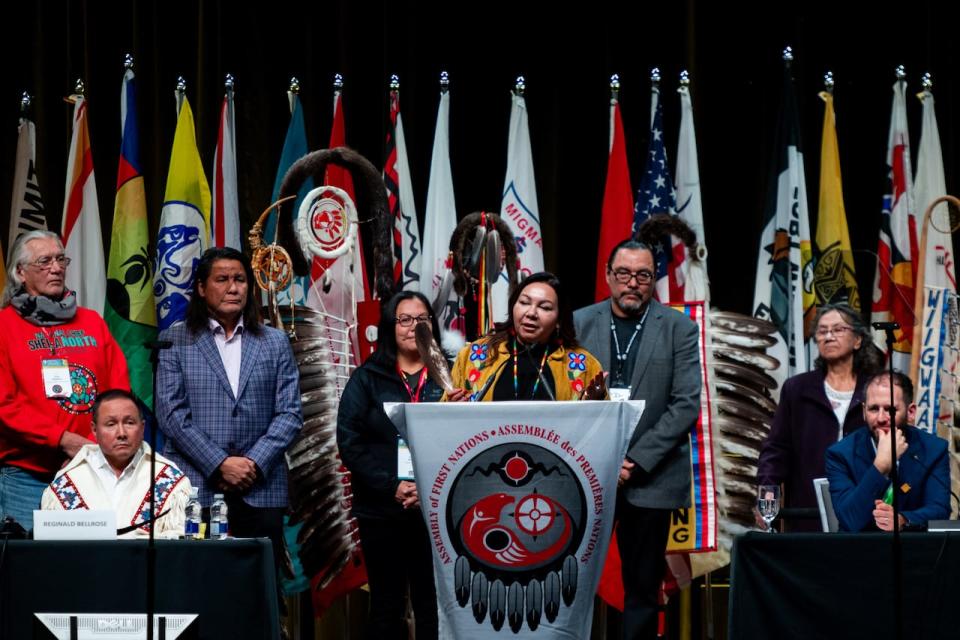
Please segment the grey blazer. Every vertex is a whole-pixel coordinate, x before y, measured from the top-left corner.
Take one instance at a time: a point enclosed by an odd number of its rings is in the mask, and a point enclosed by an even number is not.
[[[638,507],[669,509],[690,506],[690,474],[689,433],[698,418],[700,406],[701,374],[697,325],[683,315],[651,299],[650,308],[636,353],[637,358],[630,386],[630,398],[644,400],[646,404],[643,414],[632,436],[626,456],[642,469],[623,490],[627,501]],[[578,341],[597,358],[607,372],[611,367],[611,301],[607,299],[593,305],[577,310],[574,317]]]

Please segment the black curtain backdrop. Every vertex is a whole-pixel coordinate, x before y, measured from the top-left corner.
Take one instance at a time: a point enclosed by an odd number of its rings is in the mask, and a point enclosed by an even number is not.
[[[387,119],[389,76],[400,74],[403,117],[418,215],[423,222],[441,70],[451,77],[451,161],[459,216],[480,209],[498,211],[504,178],[511,88],[517,75],[524,75],[547,267],[569,283],[579,305],[591,302],[600,214],[607,163],[610,74],[621,74],[621,100],[633,186],[639,186],[649,134],[650,67],[660,67],[669,160],[675,162],[679,120],[678,75],[685,68],[691,73],[713,300],[722,309],[750,312],[763,204],[778,109],[782,47],[794,47],[793,73],[800,111],[812,235],[816,228],[823,104],[818,97],[824,71],[833,70],[845,202],[862,298],[870,301],[875,262],[867,252],[876,250],[882,195],[887,191],[885,160],[895,66],[904,64],[908,74],[908,110],[914,165],[920,137],[920,77],[932,72],[949,193],[958,190],[958,115],[960,109],[956,3],[856,4],[856,14],[844,14],[840,2],[738,4],[703,2],[546,4],[536,3],[271,2],[38,0],[5,6],[0,51],[4,72],[0,85],[0,236],[6,244],[20,92],[34,95],[39,180],[51,228],[60,229],[72,107],[63,102],[79,76],[85,81],[105,249],[108,256],[120,138],[119,95],[125,52],[135,55],[142,166],[152,229],[158,223],[175,123],[174,85],[182,74],[195,115],[201,156],[210,181],[225,73],[235,75],[240,206],[244,235],[269,200],[289,117],[286,91],[290,76],[299,77],[310,148],[327,147],[332,116],[332,77],[342,73],[347,143],[382,168]]]

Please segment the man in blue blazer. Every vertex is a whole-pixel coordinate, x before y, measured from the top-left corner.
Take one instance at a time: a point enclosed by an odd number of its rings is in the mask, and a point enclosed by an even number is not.
[[[277,563],[282,553],[282,519],[288,499],[284,452],[302,426],[298,372],[287,336],[281,331],[262,324],[257,304],[250,290],[254,282],[250,259],[235,249],[219,248],[206,251],[196,265],[193,292],[185,320],[161,333],[159,339],[173,344],[160,352],[156,398],[156,411],[161,429],[167,438],[163,453],[188,475],[205,508],[209,507],[214,493],[224,493],[228,509],[228,522],[231,534],[238,537],[270,537]]]
[[[916,406],[913,402],[913,387],[909,377],[895,371],[892,378],[896,429],[891,430],[891,377],[889,373],[878,374],[868,381],[865,387],[864,417],[868,425],[852,433],[827,449],[825,465],[833,504],[841,529],[845,531],[883,530],[892,531],[894,525],[892,505],[888,504],[891,486],[892,447],[896,448],[898,478],[898,528],[926,526],[928,521],[948,518],[950,514],[950,475],[946,441],[908,424],[915,418]]]

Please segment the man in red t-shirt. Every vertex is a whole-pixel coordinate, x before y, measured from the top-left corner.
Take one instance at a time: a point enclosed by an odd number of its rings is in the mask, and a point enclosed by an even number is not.
[[[11,516],[27,528],[32,524],[32,511],[39,508],[42,492],[59,468],[91,440],[91,411],[99,389],[120,388],[129,391],[129,379],[125,358],[100,315],[95,311],[77,306],[76,295],[65,287],[66,271],[70,262],[57,235],[46,231],[32,231],[21,236],[13,246],[5,288],[0,299],[0,518]]]

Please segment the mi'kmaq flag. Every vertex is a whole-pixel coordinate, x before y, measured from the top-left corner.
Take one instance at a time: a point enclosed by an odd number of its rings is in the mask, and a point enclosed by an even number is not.
[[[875,276],[871,314],[871,322],[898,322],[901,328],[896,331],[892,355],[894,367],[902,371],[908,371],[913,341],[914,309],[917,245],[917,226],[913,198],[910,150],[905,98],[906,84],[901,68],[893,88],[893,102],[888,140],[887,161],[890,183],[890,193],[884,196],[877,254],[878,260]],[[883,331],[875,331],[874,340],[879,348],[886,350],[886,337]]]
[[[73,129],[67,167],[65,197],[61,233],[66,255],[73,261],[67,271],[65,287],[76,292],[78,304],[96,311],[102,316],[106,294],[106,277],[103,246],[92,156],[87,119],[87,101],[80,92],[70,98],[74,102],[73,119]]]
[[[515,237],[519,264],[518,275],[521,279],[529,274],[543,271],[544,265],[540,215],[537,199],[527,108],[524,96],[524,80],[520,77],[512,94],[512,104],[509,127],[507,167],[500,212],[500,216],[510,227]],[[510,284],[507,280],[507,271],[505,268],[492,288],[493,320],[499,322],[507,318],[507,301]]]
[[[782,101],[775,141],[772,169],[763,211],[764,225],[760,241],[754,300],[754,315],[772,322],[777,326],[777,344],[767,352],[780,361],[781,366],[772,373],[781,385],[786,378],[809,369],[807,345],[815,309],[812,272],[813,268],[803,157],[800,145],[798,113],[789,65],[792,54],[785,53]]]

